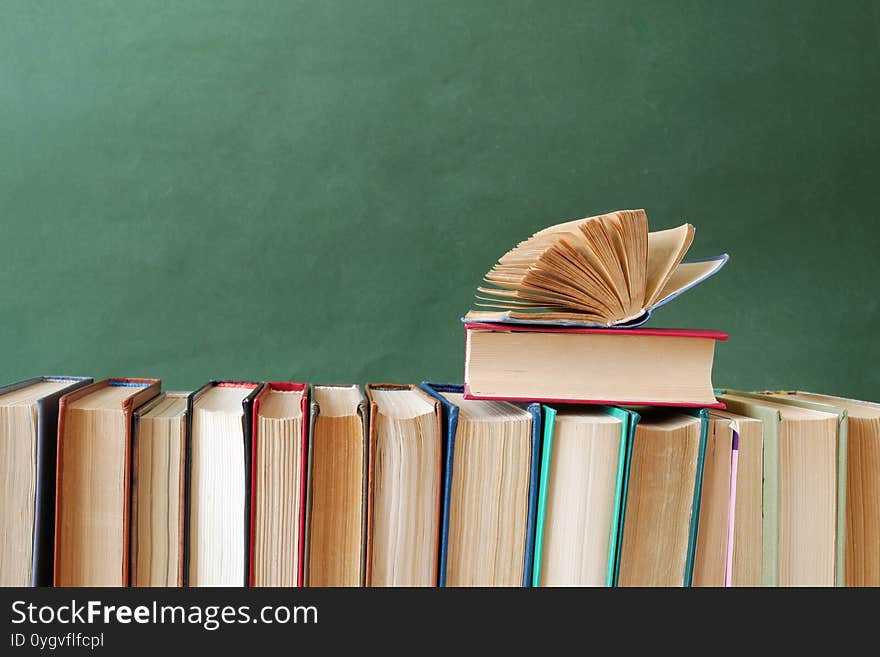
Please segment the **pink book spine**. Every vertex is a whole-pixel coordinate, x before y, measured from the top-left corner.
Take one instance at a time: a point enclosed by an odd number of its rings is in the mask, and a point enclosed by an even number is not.
[[[732,579],[734,548],[736,491],[738,464],[739,438],[738,425],[735,421],[731,423],[732,435],[731,468],[728,524],[727,547],[725,574],[725,587],[732,587]]]

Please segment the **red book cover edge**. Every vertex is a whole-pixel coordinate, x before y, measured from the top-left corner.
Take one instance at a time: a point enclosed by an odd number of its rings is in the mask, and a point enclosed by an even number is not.
[[[723,341],[728,340],[728,334],[716,330],[694,329],[635,328],[625,329],[572,327],[532,326],[494,323],[468,322],[464,325],[466,330],[486,330],[512,332],[550,333],[572,333],[616,335],[633,335],[667,337],[678,337],[712,339]]]
[[[483,400],[527,403],[536,402],[548,404],[593,405],[624,406],[656,406],[690,408],[708,408],[723,409],[727,407],[721,401],[711,404],[647,401],[641,401],[631,400],[627,401],[615,400],[593,400],[548,398],[493,396],[476,396],[471,394],[465,383],[463,398],[471,400]]]

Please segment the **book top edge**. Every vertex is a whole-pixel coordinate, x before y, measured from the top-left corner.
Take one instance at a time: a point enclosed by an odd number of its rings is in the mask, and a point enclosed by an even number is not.
[[[629,335],[637,336],[678,337],[710,339],[724,341],[728,339],[728,334],[718,330],[706,329],[639,328],[593,328],[568,326],[534,325],[525,326],[520,324],[467,322],[464,324],[466,331],[479,330],[516,332],[580,334],[597,334],[623,336]]]

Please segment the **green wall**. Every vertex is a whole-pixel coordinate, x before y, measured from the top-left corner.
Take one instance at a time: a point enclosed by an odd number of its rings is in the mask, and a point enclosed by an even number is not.
[[[298,2],[288,1],[58,2],[29,0],[3,3],[0,37],[0,375],[3,382],[43,373],[161,376],[167,389],[188,389],[214,377],[324,381],[461,379],[463,333],[460,320],[482,275],[506,249],[545,225],[618,208],[645,207],[654,229],[689,221],[698,227],[692,255],[732,254],[725,271],[657,313],[652,325],[721,328],[732,336],[717,352],[715,384],[736,387],[799,387],[880,400],[878,294],[880,111],[880,10],[875,2],[840,2],[398,1]]]

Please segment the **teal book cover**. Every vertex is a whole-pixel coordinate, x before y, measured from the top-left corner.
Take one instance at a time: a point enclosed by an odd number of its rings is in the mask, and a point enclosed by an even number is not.
[[[708,411],[704,409],[681,409],[686,414],[698,418],[700,422],[696,465],[688,529],[688,536],[683,574],[680,586],[691,587],[696,548],[699,519],[703,473],[709,421]],[[633,463],[633,447],[636,432],[641,416],[633,411],[627,411],[634,415],[629,436],[622,495],[614,579],[614,584],[619,585],[626,520],[627,502],[630,493]]]
[[[620,408],[608,406],[590,408],[621,421],[614,480],[613,506],[608,538],[607,562],[604,586],[614,586],[615,577],[623,500],[625,492],[625,474],[633,428],[638,417],[636,413]],[[545,541],[545,530],[548,518],[548,500],[551,480],[558,408],[544,405],[543,409],[544,415],[543,443],[538,501],[533,569],[533,586],[541,586],[541,581]]]
[[[688,587],[692,585],[693,572],[696,548],[702,491],[702,487],[709,422],[708,409],[700,409],[689,413],[699,418],[701,423],[700,430],[699,452],[694,490],[689,538],[684,586]]]

